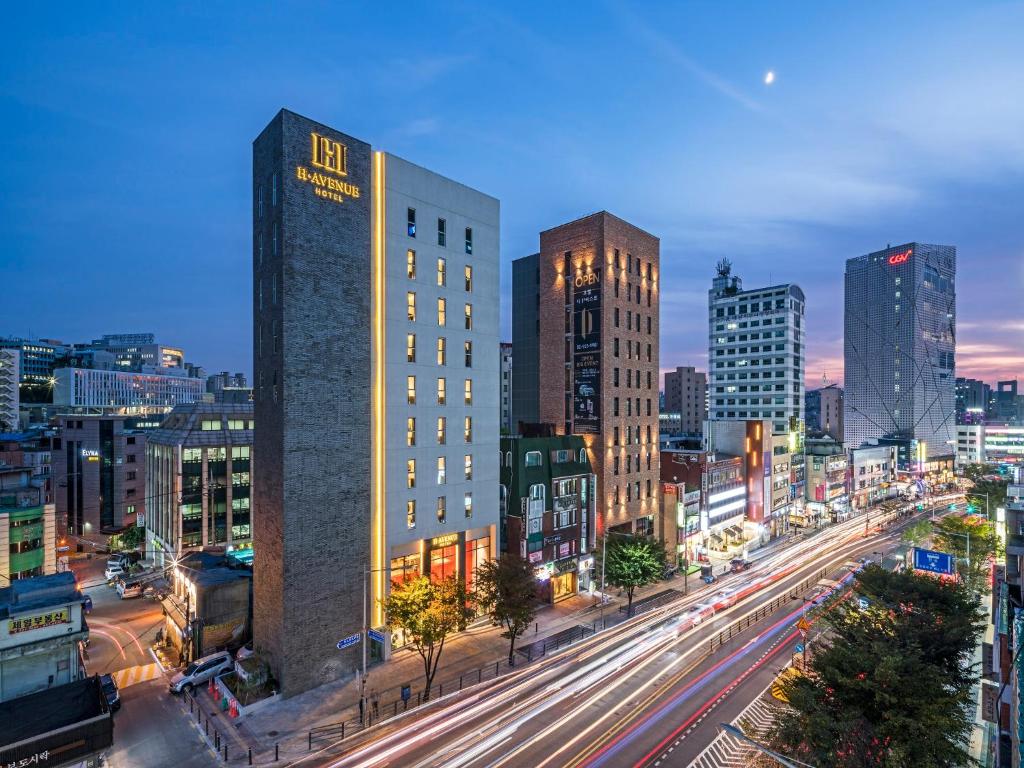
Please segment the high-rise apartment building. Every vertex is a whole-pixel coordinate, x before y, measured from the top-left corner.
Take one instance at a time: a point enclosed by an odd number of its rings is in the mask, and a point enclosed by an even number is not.
[[[806,428],[808,432],[823,432],[831,436],[841,444],[844,440],[843,417],[843,401],[844,393],[842,388],[835,384],[830,384],[818,389],[806,391]]]
[[[957,377],[955,381],[955,399],[956,419],[958,424],[979,424],[984,423],[991,396],[991,389],[989,385],[973,378]]]
[[[330,127],[282,109],[254,142],[254,398],[257,429],[253,454],[254,640],[288,696],[347,674],[360,665],[364,647],[371,661],[386,656],[388,647],[363,634],[364,606],[370,627],[383,632],[381,601],[393,584],[421,574],[437,579],[453,576],[471,584],[475,568],[496,553],[498,516],[499,392],[499,204],[496,199],[386,153]],[[341,651],[334,647],[339,640],[356,635],[361,641]]]
[[[500,426],[503,434],[511,434],[512,428],[511,394],[512,376],[512,343],[502,342],[500,346],[500,385],[501,389],[500,396]]]
[[[643,534],[653,533],[658,510],[659,356],[659,239],[606,212],[600,212],[540,233],[540,253],[513,263],[513,336],[515,364],[513,372],[524,391],[531,389],[532,359],[537,359],[535,390],[539,422],[554,424],[558,433],[583,435],[597,480],[597,535],[607,528]],[[535,358],[528,349],[520,359],[519,346],[531,327],[537,329]],[[514,387],[513,408],[517,408],[518,387]],[[518,375],[521,359],[525,373]]]
[[[804,419],[805,331],[804,327],[805,297],[799,285],[787,284],[743,290],[741,278],[731,275],[731,265],[726,259],[719,263],[709,294],[709,402],[708,415],[709,420],[754,419],[771,419],[773,432],[786,433]]]
[[[677,367],[675,371],[666,372],[664,379],[664,412],[673,414],[678,413],[680,417],[679,432],[691,434],[700,433],[706,416],[706,398],[707,378],[706,373],[690,367]]]
[[[13,348],[0,348],[0,432],[14,432],[18,430],[19,423],[20,397],[20,364],[20,350]]]
[[[846,262],[844,330],[844,441],[853,448],[869,440],[885,437],[907,442],[911,455],[931,457],[952,455],[955,435],[955,409],[956,249],[952,246],[909,243],[850,259]]]

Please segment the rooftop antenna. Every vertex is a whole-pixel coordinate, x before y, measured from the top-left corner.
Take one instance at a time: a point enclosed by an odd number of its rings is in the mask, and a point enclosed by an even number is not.
[[[729,259],[724,258],[717,262],[716,267],[717,275],[724,278],[729,276],[731,272],[731,263]]]

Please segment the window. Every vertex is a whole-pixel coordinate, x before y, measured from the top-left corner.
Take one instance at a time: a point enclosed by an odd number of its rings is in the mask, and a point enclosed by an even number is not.
[[[406,506],[407,510],[407,527],[411,529],[416,527],[416,504],[415,500],[407,500]]]
[[[227,426],[228,430],[246,430],[246,421],[241,419],[235,420],[228,419]]]
[[[407,376],[407,404],[416,404],[416,376]]]
[[[440,287],[446,287],[446,259],[440,256],[437,260],[437,285]]]
[[[472,405],[472,379],[466,379],[464,383],[464,405]]]
[[[438,497],[437,502],[436,514],[438,522],[442,523],[446,522],[446,501],[445,497]]]
[[[437,458],[437,484],[441,485],[446,483],[446,458],[442,456]]]
[[[438,298],[437,303],[438,325],[443,328],[446,324],[446,299],[442,298]]]
[[[529,467],[534,466],[542,466],[543,461],[541,451],[527,451],[525,458],[525,466]]]
[[[439,337],[437,341],[437,365],[442,366],[446,365],[446,339],[443,337]]]
[[[416,362],[416,335],[411,333],[407,335],[407,362],[412,363]]]
[[[473,495],[470,491],[466,491],[466,497],[462,503],[466,510],[466,517],[473,517]]]
[[[473,275],[472,271],[472,267],[467,265],[464,269],[465,290],[468,292],[472,292],[472,279]]]
[[[126,438],[126,444],[129,445],[135,445],[136,443],[136,439],[134,436],[130,436]]]
[[[407,208],[407,233],[409,237],[416,238],[416,210],[413,208]]]
[[[407,292],[407,319],[410,321],[416,321],[416,296],[415,292]]]
[[[407,417],[407,446],[412,447],[416,445],[416,419],[413,417]]]
[[[437,401],[438,405],[446,405],[446,380],[443,376],[437,379]]]
[[[126,480],[130,481],[136,479],[136,473],[133,469],[133,471],[130,471],[126,472]]]
[[[466,368],[472,367],[472,341],[464,341],[464,362]]]
[[[250,485],[250,472],[234,472],[232,475],[232,486],[245,486]]]
[[[216,431],[220,430],[222,424],[220,419],[214,420],[201,420],[201,431]]]
[[[464,456],[464,479],[468,481],[473,479],[473,464],[472,455],[468,454]]]
[[[464,420],[464,442],[468,443],[472,443],[472,417],[467,416]]]
[[[407,277],[410,279],[416,279],[416,252],[410,248],[407,252]]]
[[[244,459],[250,459],[250,446],[236,446],[231,448],[231,457],[233,460]]]
[[[443,445],[446,444],[446,417],[437,417],[437,440],[439,445]]]
[[[471,255],[473,251],[473,230],[469,227],[465,227],[465,253]]]
[[[407,488],[415,488],[416,483],[415,478],[415,459],[407,459]]]
[[[437,223],[437,244],[440,246],[446,246],[446,220],[443,218],[438,218]]]
[[[465,330],[472,330],[472,305],[467,303],[465,306]]]

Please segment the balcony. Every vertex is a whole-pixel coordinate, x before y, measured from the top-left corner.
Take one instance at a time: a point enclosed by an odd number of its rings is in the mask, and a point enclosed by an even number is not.
[[[1024,556],[1024,535],[1018,534],[1008,534],[1006,541],[1006,554],[1014,556]]]

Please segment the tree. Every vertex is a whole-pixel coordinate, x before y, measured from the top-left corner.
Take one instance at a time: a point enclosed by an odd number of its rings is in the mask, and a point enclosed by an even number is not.
[[[971,464],[965,467],[963,473],[966,478],[973,482],[977,482],[985,475],[990,475],[997,474],[998,470],[997,466],[993,464],[988,464],[979,463],[975,464]]]
[[[606,541],[603,556],[603,572],[606,583],[623,589],[627,596],[627,615],[632,617],[632,606],[634,593],[637,588],[654,582],[664,576],[666,557],[664,545],[656,539],[649,537],[617,537]]]
[[[961,766],[971,763],[965,747],[973,718],[971,690],[978,674],[969,660],[985,624],[973,594],[965,584],[943,581],[915,572],[889,572],[871,565],[859,573],[853,590],[869,601],[866,610],[849,600],[835,602],[822,616],[831,631],[820,641],[804,675],[782,683],[791,708],[779,717],[770,736],[773,746],[782,753],[812,764],[851,768],[865,766]]]
[[[980,479],[975,480],[972,490],[966,492],[966,501],[973,511],[987,517],[994,514],[997,507],[1005,507],[1008,480],[988,480]]]
[[[497,560],[489,560],[477,569],[475,581],[475,599],[478,606],[488,613],[492,625],[505,628],[502,636],[510,640],[508,660],[509,665],[513,665],[516,638],[531,624],[535,616],[537,604],[535,590],[536,579],[533,566],[515,554],[505,553]]]
[[[988,587],[990,562],[998,553],[999,541],[992,523],[979,516],[969,515],[948,515],[935,522],[933,546],[940,551],[953,555],[956,561],[957,571],[965,582],[976,592],[985,592]]]
[[[903,542],[916,547],[928,540],[933,531],[930,522],[926,520],[922,520],[914,523],[909,526],[903,531],[902,538]]]
[[[392,631],[400,631],[421,657],[424,670],[424,700],[429,698],[431,686],[448,636],[463,627],[472,614],[466,589],[464,583],[454,576],[435,582],[424,575],[393,587],[389,595],[381,601],[385,616],[385,626]]]

